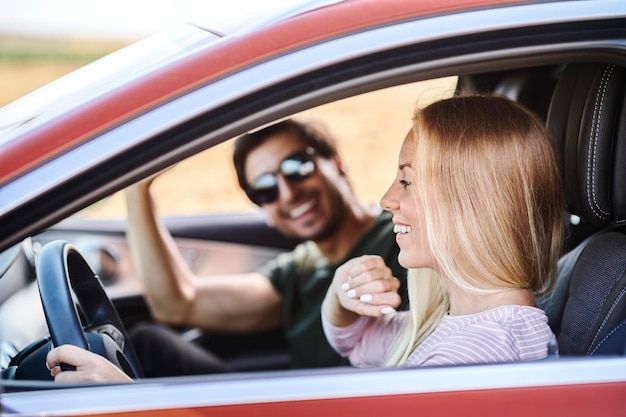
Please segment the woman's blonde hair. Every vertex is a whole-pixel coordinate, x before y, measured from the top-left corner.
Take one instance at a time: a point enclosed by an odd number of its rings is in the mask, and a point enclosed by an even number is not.
[[[413,164],[415,197],[422,202],[428,242],[440,271],[466,292],[485,294],[511,289],[530,289],[540,296],[552,288],[556,275],[556,267],[564,237],[564,201],[555,145],[540,119],[523,106],[503,97],[491,96],[458,96],[437,102],[415,112],[413,119],[413,131],[416,147]],[[410,271],[409,276],[409,295],[411,310],[409,323],[385,362],[391,366],[403,363],[414,349],[433,331],[448,308],[446,290],[434,271]]]

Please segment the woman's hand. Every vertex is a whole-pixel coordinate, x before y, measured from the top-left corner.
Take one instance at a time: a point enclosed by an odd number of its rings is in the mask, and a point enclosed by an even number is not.
[[[103,357],[88,351],[72,345],[63,345],[53,349],[48,354],[46,360],[46,365],[54,378],[55,382],[132,382],[131,378],[113,364]],[[59,363],[65,363],[75,367],[76,371],[62,371]]]
[[[324,302],[323,310],[326,317],[332,325],[343,327],[356,320],[357,315],[374,317],[378,317],[395,312],[395,308],[400,305],[401,301],[398,291],[400,284],[399,280],[393,276],[391,271],[380,256],[370,255],[366,255],[350,260],[338,268],[336,272]]]

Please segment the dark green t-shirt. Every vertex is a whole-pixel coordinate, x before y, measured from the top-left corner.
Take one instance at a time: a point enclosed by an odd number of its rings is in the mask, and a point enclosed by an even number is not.
[[[393,272],[394,276],[401,280],[400,292],[403,302],[400,309],[406,309],[406,270],[399,265],[397,258],[399,249],[396,243],[390,213],[384,211],[377,219],[375,223],[358,242],[346,258],[339,263],[331,265],[321,253],[316,244],[310,241],[300,244],[291,252],[282,254],[261,268],[259,272],[268,278],[283,298],[284,332],[289,344],[292,361],[291,365],[295,368],[325,367],[343,365],[349,365],[348,360],[339,356],[328,343],[323,332],[320,313],[321,305],[336,269],[348,260],[365,254],[381,256]]]

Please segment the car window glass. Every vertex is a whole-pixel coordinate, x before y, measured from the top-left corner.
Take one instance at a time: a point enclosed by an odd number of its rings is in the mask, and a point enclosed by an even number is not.
[[[411,114],[416,105],[424,105],[437,99],[452,95],[456,86],[457,76],[417,82],[368,93],[337,101],[299,113],[293,116],[301,119],[318,121],[324,124],[337,139],[339,150],[356,194],[364,202],[376,205],[393,179],[400,145],[411,124]],[[232,162],[233,141],[227,141],[181,162],[160,177],[155,183],[153,189],[159,212],[165,215],[182,216],[216,213],[226,213],[252,211],[257,209],[239,188]],[[118,193],[85,210],[79,215],[91,218],[107,219],[122,218],[126,215],[124,193]]]

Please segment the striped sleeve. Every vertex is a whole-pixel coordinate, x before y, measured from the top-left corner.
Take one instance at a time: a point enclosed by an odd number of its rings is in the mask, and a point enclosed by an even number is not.
[[[352,365],[358,367],[369,367],[382,365],[384,358],[397,335],[405,325],[408,318],[408,312],[399,312],[379,318],[359,317],[354,323],[345,327],[338,327],[331,325],[322,313],[322,324],[324,332],[329,343],[341,356],[348,357]]]

